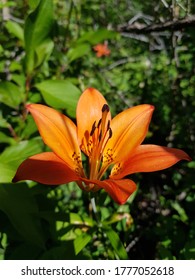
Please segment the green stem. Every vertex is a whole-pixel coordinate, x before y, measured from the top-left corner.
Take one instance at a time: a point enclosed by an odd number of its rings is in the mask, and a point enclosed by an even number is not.
[[[95,197],[92,197],[91,200],[92,208],[95,215],[97,214],[97,210],[96,206]]]
[[[99,226],[100,225],[101,225],[100,217],[99,216],[96,205],[95,196],[91,197],[91,203],[93,212],[96,220]]]

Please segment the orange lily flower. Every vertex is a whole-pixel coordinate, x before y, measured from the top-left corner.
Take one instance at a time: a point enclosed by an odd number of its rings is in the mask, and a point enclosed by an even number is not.
[[[96,51],[96,55],[97,57],[108,56],[110,55],[110,50],[108,48],[106,43],[102,44],[98,44],[92,48]]]
[[[108,105],[105,99],[100,92],[93,88],[89,88],[82,93],[78,102],[76,114],[77,127],[68,117],[49,107],[38,104],[29,104],[27,107],[34,119],[44,142],[51,148],[52,152],[46,152],[32,156],[24,161],[19,167],[13,180],[15,182],[22,180],[32,180],[40,183],[52,185],[65,184],[74,180],[82,190],[90,191],[94,192],[100,189],[104,189],[118,204],[124,204],[132,193],[136,190],[136,185],[134,181],[123,177],[136,172],[150,172],[164,169],[169,167],[181,160],[190,160],[190,157],[182,150],[154,145],[141,145],[147,133],[154,107],[146,104],[136,106],[125,110],[112,119]],[[84,171],[82,161],[82,152],[88,157],[89,165],[89,172]],[[109,166],[112,166],[111,173],[108,179],[102,179]]]

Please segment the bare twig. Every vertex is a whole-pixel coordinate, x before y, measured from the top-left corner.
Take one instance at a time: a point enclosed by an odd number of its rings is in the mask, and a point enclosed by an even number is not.
[[[161,0],[161,1],[166,8],[170,8],[169,7],[168,3],[164,0]]]
[[[163,23],[152,24],[148,26],[145,24],[139,23],[135,23],[130,25],[128,24],[121,25],[118,27],[118,31],[121,32],[126,32],[131,33],[142,34],[154,32],[159,32],[168,30],[173,31],[178,31],[184,28],[192,26],[195,26],[195,15],[191,15],[183,19],[179,19],[174,21],[170,20],[172,21],[163,22]]]
[[[126,32],[122,32],[121,35],[124,37],[132,38],[133,39],[144,42],[148,43],[149,41],[148,37],[144,35],[140,34],[134,34]]]

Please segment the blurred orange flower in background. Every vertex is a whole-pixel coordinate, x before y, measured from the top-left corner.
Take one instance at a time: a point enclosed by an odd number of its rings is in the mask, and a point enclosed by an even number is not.
[[[93,47],[94,51],[96,51],[96,55],[97,57],[108,56],[110,55],[110,49],[109,51],[108,47],[106,43],[102,44],[97,44],[97,45]]]

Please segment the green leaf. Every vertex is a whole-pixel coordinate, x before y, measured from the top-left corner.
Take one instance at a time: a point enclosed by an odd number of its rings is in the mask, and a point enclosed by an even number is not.
[[[0,127],[5,128],[9,128],[10,125],[9,124],[7,121],[7,120],[4,119],[2,115],[2,113],[0,110]]]
[[[24,40],[24,35],[23,28],[17,23],[9,20],[9,21],[6,22],[5,26],[9,33],[13,34],[16,37],[23,42]]]
[[[2,54],[4,50],[4,49],[0,43],[0,54]]]
[[[80,95],[80,90],[68,80],[48,80],[41,83],[35,85],[41,92],[42,95],[46,103],[50,106],[59,109],[66,109],[67,113],[72,117],[75,117],[76,106]]]
[[[28,0],[28,3],[31,8],[31,9],[35,9],[38,5],[40,1],[41,0]]]
[[[77,237],[74,241],[74,246],[76,256],[88,243],[89,243],[92,238],[93,235],[88,233],[83,233]]]
[[[184,221],[184,223],[188,221],[188,217],[185,211],[178,202],[175,201],[171,203],[171,206],[176,210],[179,215],[180,218],[183,223]]]
[[[77,42],[79,43],[84,42],[88,42],[94,45],[101,42],[105,40],[111,39],[116,37],[118,33],[115,32],[110,30],[104,29],[98,29],[100,30],[86,32],[83,36],[79,38]]]
[[[76,213],[70,213],[70,224],[75,225],[79,225],[91,227],[94,226],[95,222],[94,220],[88,217],[82,217]]]
[[[190,240],[192,241],[189,241],[186,243],[184,248],[183,251],[185,258],[185,259],[190,260],[194,260],[195,258],[195,240]]]
[[[15,7],[17,5],[15,1],[9,1],[11,0],[7,1],[1,1],[0,3],[0,7],[1,9],[7,7]]]
[[[104,226],[103,228],[116,254],[119,258],[120,259],[124,260],[128,259],[128,256],[126,251],[120,239],[118,234],[110,227]]]
[[[32,74],[33,71],[36,65],[36,59],[35,54],[37,49],[47,41],[48,42],[53,24],[53,1],[51,0],[41,0],[35,10],[31,13],[29,15],[26,20],[24,30],[25,47],[26,53],[25,64],[26,62],[26,68],[27,74]]]
[[[8,136],[4,133],[0,131],[0,143],[4,143],[15,144],[15,140],[11,137]]]
[[[70,49],[67,54],[67,56],[70,62],[71,62],[79,58],[80,58],[89,53],[90,49],[90,45],[88,44],[80,44],[75,47],[71,48]]]
[[[34,138],[34,139],[27,141],[23,141],[7,148],[6,148],[0,156],[0,162],[10,164],[13,166],[19,166],[17,165],[21,163],[20,162],[32,155],[42,152],[43,144],[41,138]]]
[[[1,102],[12,108],[17,108],[20,103],[22,102],[23,98],[23,94],[20,90],[20,88],[11,82],[5,81],[7,82],[1,82],[0,85],[0,102]]]
[[[7,182],[11,182],[17,168],[21,162],[30,156],[41,152],[42,150],[43,143],[41,139],[32,139],[34,140],[27,141],[23,141],[10,147],[6,148],[0,156],[0,171],[1,169],[0,176],[0,182],[6,183]]]
[[[0,182],[3,183],[10,183],[15,174],[16,168],[15,168],[12,166],[8,164],[4,163],[1,163],[0,161]]]
[[[47,60],[50,56],[53,50],[54,44],[52,40],[50,39],[45,40],[41,45],[39,45],[35,50],[35,68],[42,64],[42,62]]]
[[[0,184],[0,208],[8,217],[13,226],[14,226],[20,235],[26,240],[28,240],[41,247],[44,247],[41,225],[40,221],[38,218],[38,208],[36,203],[30,191],[25,184],[20,184],[14,185],[12,184],[8,185],[4,185]]]

